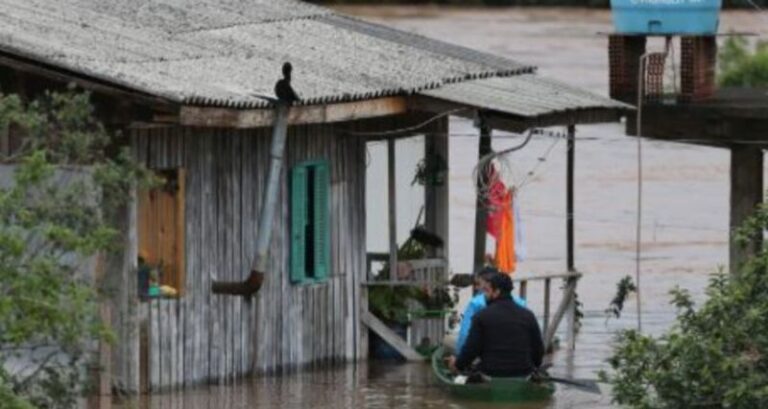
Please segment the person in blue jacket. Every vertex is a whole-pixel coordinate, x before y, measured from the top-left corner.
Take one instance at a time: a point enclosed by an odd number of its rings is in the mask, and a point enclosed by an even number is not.
[[[504,274],[496,274],[490,280],[486,293],[488,297],[488,306],[475,314],[467,340],[458,356],[450,356],[447,360],[448,366],[454,373],[478,370],[482,374],[494,377],[525,377],[536,371],[542,363],[545,350],[539,325],[533,313],[526,308],[520,307],[512,298],[513,283],[510,277]],[[479,358],[479,365],[475,367],[475,363]]]
[[[491,278],[495,275],[501,273],[494,267],[486,266],[475,275],[475,279],[473,287],[474,295],[467,305],[463,314],[457,339],[455,348],[457,355],[461,352],[469,334],[473,318],[476,314],[487,306],[486,294],[489,289],[489,283]],[[513,296],[514,301],[521,307],[527,307],[527,301],[514,295]]]

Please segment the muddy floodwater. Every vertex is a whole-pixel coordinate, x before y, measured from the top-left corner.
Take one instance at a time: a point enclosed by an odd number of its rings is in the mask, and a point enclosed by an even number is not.
[[[729,153],[725,150],[689,145],[645,141],[643,146],[644,178],[642,232],[642,306],[644,331],[657,334],[669,326],[674,317],[667,292],[677,285],[688,289],[700,300],[709,275],[728,262]],[[584,275],[578,289],[585,316],[574,353],[560,350],[554,357],[553,375],[595,379],[597,370],[604,369],[615,331],[636,325],[635,298],[629,299],[628,311],[619,319],[607,320],[604,312],[614,294],[617,281],[635,271],[636,182],[637,141],[624,136],[620,123],[578,127],[576,149],[576,266]],[[343,10],[378,22],[540,66],[538,73],[606,95],[608,83],[607,39],[597,33],[611,31],[609,12],[572,9],[445,9],[425,7],[419,8],[347,8]],[[427,365],[370,363],[285,376],[240,380],[229,384],[160,395],[138,402],[140,407],[200,409],[279,408],[499,408],[505,405],[472,404],[453,400],[440,391]],[[552,138],[537,138],[508,160],[512,171],[506,176],[515,184],[527,181],[519,194],[529,256],[518,270],[535,273],[563,272],[565,264],[565,144]],[[474,211],[472,175],[477,149],[476,131],[468,120],[451,120],[450,161],[451,198],[450,259],[454,272],[467,272],[471,269]],[[403,233],[414,223],[423,198],[410,184],[422,141],[415,139],[398,141],[399,229]],[[386,244],[386,202],[379,197],[386,188],[377,181],[385,168],[384,147],[372,143],[369,170],[369,249],[380,252]],[[552,401],[529,408],[612,408],[608,394],[594,395],[560,387]],[[752,31],[764,38],[768,31],[768,13],[724,12],[722,30]],[[542,312],[541,288],[534,284],[527,289],[533,311]],[[493,147],[500,149],[520,142],[516,136],[499,133]]]

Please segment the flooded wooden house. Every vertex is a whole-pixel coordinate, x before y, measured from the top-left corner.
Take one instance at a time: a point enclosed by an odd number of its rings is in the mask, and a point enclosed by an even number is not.
[[[425,135],[427,154],[439,154],[448,162],[449,115],[477,118],[484,129],[524,130],[536,127],[617,121],[628,106],[539,76],[533,66],[347,17],[328,9],[293,0],[192,0],[188,1],[112,0],[0,0],[0,89],[30,99],[47,89],[61,89],[72,83],[91,92],[98,116],[113,130],[121,131],[138,158],[165,179],[164,185],[126,199],[124,252],[111,260],[106,283],[111,299],[111,321],[119,340],[106,361],[115,387],[132,392],[222,381],[251,374],[278,373],[316,363],[345,362],[366,358],[366,204],[366,142]],[[293,64],[292,85],[301,98],[287,111],[287,140],[280,169],[263,284],[249,282],[270,175],[276,109],[270,98],[286,61]],[[448,242],[448,185],[427,188],[426,227]],[[216,282],[242,283],[238,295],[213,292]],[[447,275],[447,249],[431,255]],[[164,295],[157,297],[147,292],[147,280],[163,286]],[[390,172],[395,168],[394,149],[389,149]],[[397,217],[390,194],[390,218]]]

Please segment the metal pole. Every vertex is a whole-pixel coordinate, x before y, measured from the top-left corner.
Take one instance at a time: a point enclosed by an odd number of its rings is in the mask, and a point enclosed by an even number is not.
[[[256,293],[261,287],[268,264],[269,257],[267,253],[269,247],[275,210],[278,198],[287,134],[287,118],[288,106],[279,102],[276,107],[270,156],[270,166],[259,219],[256,243],[256,253],[252,263],[249,277],[244,282],[227,282],[213,281],[212,286],[212,292],[219,294],[225,294],[250,296]]]
[[[574,221],[575,157],[575,125],[569,125],[567,128],[567,188],[566,209],[567,215],[566,224],[567,246],[567,269],[569,273],[575,272],[575,250]],[[574,281],[573,286],[573,292],[570,297],[568,309],[567,341],[569,350],[575,350],[576,322],[576,297],[575,293],[576,285]],[[569,281],[576,280],[573,278],[569,278]]]
[[[484,183],[483,179],[485,176],[485,169],[478,169],[478,180],[476,181],[478,190],[476,201],[475,222],[474,258],[473,269],[473,273],[479,271],[485,264],[486,239],[487,233],[486,223],[487,213],[484,198],[480,189]],[[478,155],[478,160],[491,153],[492,148],[491,139],[491,130],[481,118],[478,125],[480,132]]]
[[[549,328],[550,314],[550,304],[551,304],[550,300],[551,292],[551,279],[547,278],[544,285],[544,305],[543,328],[543,333],[547,333]]]
[[[390,252],[389,257],[390,275],[389,279],[395,281],[399,280],[397,265],[398,264],[397,227],[396,196],[396,162],[395,139],[391,138],[387,140],[388,156],[388,196],[389,226],[389,248]]]
[[[567,207],[566,234],[567,232],[567,269],[569,273],[575,271],[574,250],[574,184],[575,156],[575,125],[569,125],[567,129]]]
[[[642,189],[643,185],[642,168],[642,107],[644,98],[645,66],[647,57],[651,54],[645,52],[640,58],[638,85],[636,124],[637,144],[637,171],[638,175],[637,194],[637,214],[636,237],[636,267],[635,276],[637,297],[636,302],[637,326],[639,332],[642,332],[642,312],[641,289],[640,267],[641,257],[641,243],[642,237],[641,233],[642,223]]]
[[[279,104],[276,111],[276,120],[273,131],[272,145],[270,155],[271,161],[266,190],[259,221],[256,247],[257,251],[252,267],[252,271],[265,272],[268,260],[267,253],[270,242],[275,209],[277,204],[282,170],[283,158],[287,136],[287,106]]]

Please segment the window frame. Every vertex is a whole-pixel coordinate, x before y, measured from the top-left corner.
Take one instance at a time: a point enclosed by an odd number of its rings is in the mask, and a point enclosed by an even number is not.
[[[329,161],[325,159],[313,159],[296,163],[290,170],[290,210],[289,271],[288,278],[291,283],[297,285],[309,285],[327,282],[331,274],[330,224],[331,210],[331,169]],[[314,242],[311,246],[314,250],[314,276],[308,276],[306,251],[310,240]],[[314,214],[314,229],[318,227],[318,221],[326,225],[319,230],[313,230],[311,239],[306,236],[307,219],[309,214]],[[314,201],[309,203],[310,196],[308,190],[311,185],[314,190]],[[314,180],[310,182],[309,175],[314,175]],[[300,270],[299,264],[304,265],[303,270]],[[320,169],[322,176],[318,176],[318,169]],[[318,197],[319,193],[324,197]]]
[[[167,189],[168,183],[175,183],[175,191],[173,192],[174,220],[169,224],[173,229],[174,238],[173,251],[174,280],[170,281],[166,277],[158,282],[158,286],[175,284],[176,294],[171,296],[150,297],[140,294],[140,298],[148,300],[156,298],[180,298],[184,296],[186,288],[186,207],[185,209],[187,174],[186,169],[181,167],[169,168],[150,169],[154,174],[160,177],[165,177],[170,174],[174,177],[174,181],[166,181],[160,185],[138,191],[136,228],[138,253],[140,257],[147,243],[143,243],[142,239],[148,239],[152,234],[156,234],[160,226],[152,226],[152,222],[163,215],[143,213],[146,211],[158,211],[154,208],[147,209],[143,205],[143,201],[147,200],[158,192]],[[150,268],[156,268],[165,264],[165,260],[145,260]],[[150,216],[149,220],[142,219]],[[143,232],[146,227],[149,231]]]

